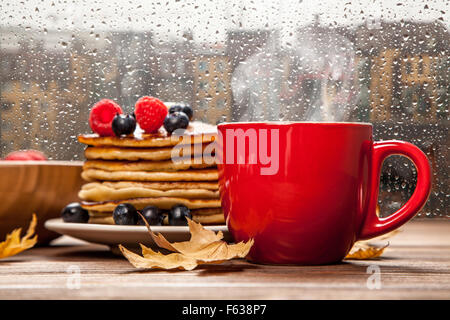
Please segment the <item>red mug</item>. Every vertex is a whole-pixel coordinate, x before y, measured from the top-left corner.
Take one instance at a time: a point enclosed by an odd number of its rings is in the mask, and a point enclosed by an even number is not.
[[[245,241],[253,237],[255,241],[247,259],[258,263],[315,265],[339,262],[346,256],[356,241],[372,238],[394,230],[415,216],[427,202],[431,186],[430,180],[431,170],[427,157],[420,149],[409,143],[401,141],[391,141],[373,142],[372,124],[362,123],[265,122],[261,123],[224,123],[218,125],[219,136],[218,149],[219,189],[227,226],[236,241]],[[402,155],[411,159],[417,169],[417,185],[412,197],[396,212],[385,218],[378,217],[376,211],[381,167],[384,160],[391,155]]]

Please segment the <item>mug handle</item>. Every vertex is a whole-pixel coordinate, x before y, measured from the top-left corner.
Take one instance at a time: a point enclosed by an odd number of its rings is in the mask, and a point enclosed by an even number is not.
[[[401,141],[392,140],[390,141],[374,142],[372,149],[372,162],[369,179],[369,199],[368,210],[358,236],[358,240],[363,240],[379,236],[395,229],[399,227],[414,217],[423,207],[427,200],[431,190],[431,169],[426,155],[417,147],[413,144]],[[389,155],[401,155],[410,159],[414,164],[417,170],[417,182],[415,190],[411,197],[399,210],[385,218],[378,217],[376,213],[376,207],[378,198],[381,170],[383,162]]]

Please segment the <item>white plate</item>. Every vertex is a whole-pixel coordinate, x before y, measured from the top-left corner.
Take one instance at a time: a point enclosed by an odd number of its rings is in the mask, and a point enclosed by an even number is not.
[[[111,247],[115,247],[119,244],[129,247],[137,247],[140,243],[152,247],[156,246],[148,232],[146,226],[133,226],[111,225],[99,224],[77,223],[66,223],[60,218],[58,219],[50,219],[45,222],[45,227],[60,234],[69,236],[90,242],[107,245]],[[160,233],[170,242],[186,241],[190,239],[190,234],[188,226],[151,226],[152,232]],[[225,225],[216,226],[205,226],[205,228],[217,232],[222,231],[224,235],[224,240],[231,242],[232,238]]]

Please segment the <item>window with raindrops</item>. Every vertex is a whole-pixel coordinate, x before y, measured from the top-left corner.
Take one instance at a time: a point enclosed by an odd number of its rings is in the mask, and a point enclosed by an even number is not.
[[[449,140],[448,135],[450,91],[450,64],[449,1],[403,0],[358,1],[314,0],[259,1],[243,0],[214,1],[90,0],[18,0],[0,2],[0,158],[15,150],[37,149],[53,160],[83,160],[83,146],[75,140],[78,134],[90,131],[87,119],[91,106],[103,98],[113,99],[128,113],[132,113],[136,101],[144,95],[155,96],[165,102],[182,102],[192,106],[197,120],[213,124],[240,121],[345,121],[373,123],[375,140],[400,139],[414,143],[428,156],[432,169],[432,193],[420,216],[434,218],[449,218]],[[383,163],[379,200],[380,212],[386,216],[401,207],[415,190],[416,168],[406,157],[392,156]]]

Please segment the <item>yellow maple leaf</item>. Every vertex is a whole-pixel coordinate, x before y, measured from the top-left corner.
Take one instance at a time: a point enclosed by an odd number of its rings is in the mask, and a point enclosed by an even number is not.
[[[384,246],[380,247],[379,247],[365,243],[359,243],[357,242],[352,248],[348,255],[344,258],[346,259],[363,260],[373,259],[377,258],[381,256],[384,250],[388,245],[388,244]]]
[[[369,240],[357,241],[352,248],[349,253],[344,259],[365,260],[379,258],[387,247],[389,246],[389,243],[382,245],[373,245],[374,242],[378,242],[386,240],[391,238],[401,232],[401,230],[397,229],[381,236],[373,238]]]
[[[171,243],[161,234],[154,234],[145,219],[142,217],[153,240],[159,247],[173,252],[166,255],[148,248],[141,244],[142,256],[136,254],[121,246],[119,248],[132,265],[138,268],[178,269],[191,270],[200,264],[218,263],[235,258],[244,258],[250,250],[254,242],[253,238],[246,242],[242,242],[235,244],[229,244],[222,240],[223,236],[222,232],[215,233],[215,231],[204,229],[202,225],[187,218],[191,237],[189,241]]]
[[[6,237],[5,241],[0,243],[0,259],[8,257],[13,256],[23,251],[33,247],[37,242],[37,234],[32,237],[35,232],[35,230],[37,223],[37,218],[35,214],[33,214],[32,219],[29,226],[27,231],[24,237],[20,238],[21,233],[22,229],[20,228],[15,229],[10,233]]]

